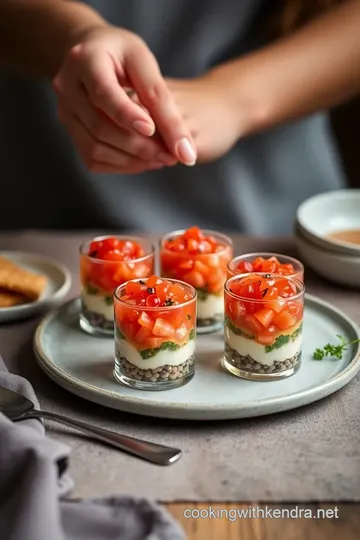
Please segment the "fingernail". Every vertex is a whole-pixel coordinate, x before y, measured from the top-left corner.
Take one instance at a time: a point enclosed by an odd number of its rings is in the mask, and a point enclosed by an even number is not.
[[[189,166],[195,165],[196,160],[197,156],[195,151],[192,145],[188,139],[186,138],[182,138],[177,144],[176,149],[178,154],[180,158],[183,163]]]
[[[163,152],[158,154],[157,159],[161,162],[167,165],[172,165],[176,163],[176,158],[170,154],[168,153]]]
[[[138,120],[140,121],[135,121],[133,124],[133,128],[139,133],[142,135],[148,136],[152,136],[155,132],[155,128],[154,124],[151,124],[145,121],[142,121]]]

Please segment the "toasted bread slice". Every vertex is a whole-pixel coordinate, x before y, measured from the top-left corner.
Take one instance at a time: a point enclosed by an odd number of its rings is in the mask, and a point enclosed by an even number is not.
[[[46,285],[46,277],[42,275],[33,273],[15,264],[4,257],[0,257],[0,289],[4,289],[10,292],[18,293],[32,300],[37,300],[42,293]]]
[[[5,289],[0,289],[0,308],[12,307],[17,305],[24,304],[29,302],[29,299],[23,295],[19,293],[9,291]]]

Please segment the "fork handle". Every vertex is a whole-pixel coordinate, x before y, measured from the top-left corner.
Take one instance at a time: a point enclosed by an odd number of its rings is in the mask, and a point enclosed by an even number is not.
[[[43,418],[57,421],[64,424],[75,428],[99,440],[137,457],[158,465],[169,465],[175,463],[182,455],[182,450],[141,440],[120,434],[113,431],[90,425],[86,423],[57,414],[45,411],[34,410],[22,416],[21,419],[28,418]]]

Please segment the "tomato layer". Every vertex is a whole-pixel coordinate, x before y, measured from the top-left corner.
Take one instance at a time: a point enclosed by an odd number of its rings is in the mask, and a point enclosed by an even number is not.
[[[192,227],[182,234],[167,240],[163,245],[160,253],[161,269],[162,275],[167,277],[181,280],[190,284],[194,287],[208,292],[214,294],[222,294],[227,275],[227,265],[233,255],[233,251],[230,245],[219,242],[215,237],[206,235],[197,227]]]
[[[256,274],[236,280],[230,284],[230,289],[233,294],[241,298],[235,298],[226,291],[225,296],[225,315],[231,323],[245,333],[255,337],[258,342],[264,345],[271,345],[281,333],[289,333],[297,328],[303,319],[303,297],[293,298],[297,291],[295,286],[289,279],[258,276]]]
[[[239,261],[235,267],[232,267],[231,275],[238,274],[256,272],[277,274],[285,276],[294,276],[298,274],[297,270],[292,263],[282,263],[274,256],[268,258],[264,258],[260,256],[250,260],[245,260]],[[298,278],[302,280],[304,276],[298,275]]]
[[[196,303],[195,298],[191,301],[192,297],[186,286],[168,281],[152,275],[148,280],[140,281],[131,281],[126,284],[121,298],[123,302],[115,301],[115,321],[120,331],[128,341],[132,342],[135,347],[139,350],[150,348],[159,348],[164,342],[171,341],[180,345],[186,343],[194,329],[196,321]]]
[[[91,242],[87,255],[81,255],[80,266],[81,283],[85,286],[91,286],[92,289],[97,289],[100,293],[111,295],[116,287],[132,279],[141,278],[145,278],[151,275],[154,270],[154,257],[152,255],[142,260],[136,260],[144,255],[144,250],[140,244],[131,240],[124,240],[113,237],[109,237],[102,240]]]

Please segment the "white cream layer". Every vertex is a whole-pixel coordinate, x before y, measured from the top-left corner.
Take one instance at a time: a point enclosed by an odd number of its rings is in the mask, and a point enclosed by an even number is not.
[[[91,312],[93,312],[103,316],[106,320],[110,321],[114,321],[114,308],[112,304],[108,305],[105,300],[105,297],[94,295],[90,295],[83,291],[81,296],[84,303],[87,309]]]
[[[120,355],[124,357],[131,363],[142,369],[154,369],[166,365],[176,366],[181,364],[190,358],[194,354],[195,348],[195,340],[193,339],[179,349],[174,351],[168,350],[159,351],[153,358],[143,359],[135,347],[130,343],[122,339],[117,339],[116,342],[117,350]]]
[[[212,318],[218,315],[222,315],[224,312],[224,297],[210,294],[203,300],[197,299],[197,319],[203,319]]]
[[[265,351],[265,346],[260,344],[253,340],[234,334],[229,328],[225,327],[224,332],[224,337],[229,346],[238,352],[240,355],[245,356],[249,355],[252,359],[261,364],[270,366],[276,361],[284,361],[293,357],[301,350],[302,344],[302,338],[301,334],[294,340],[290,340],[289,343],[279,348],[267,353]]]

